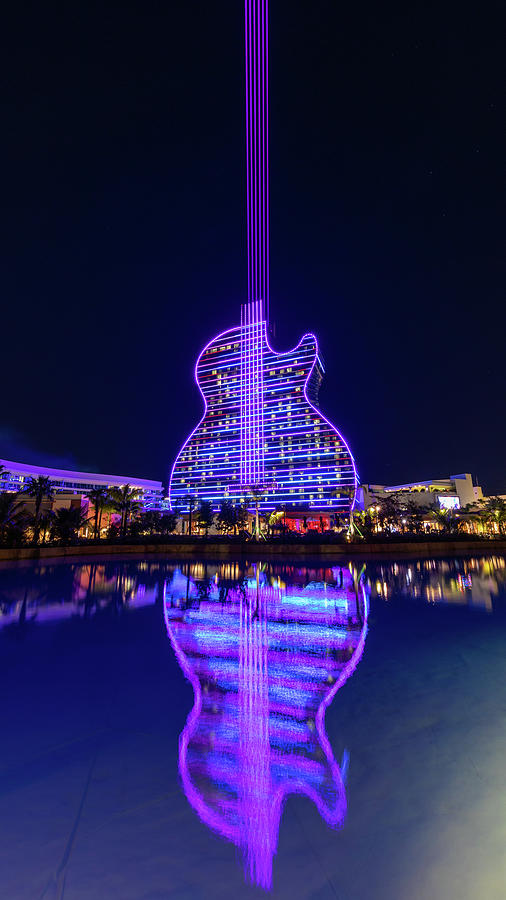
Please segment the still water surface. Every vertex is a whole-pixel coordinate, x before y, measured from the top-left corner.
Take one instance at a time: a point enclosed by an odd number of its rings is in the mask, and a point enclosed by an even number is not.
[[[506,896],[506,685],[506,559],[494,555],[463,559],[428,559],[339,564],[167,562],[161,558],[0,564],[0,670],[3,688],[0,753],[0,896],[12,898],[225,898],[270,895],[294,898],[460,898]]]

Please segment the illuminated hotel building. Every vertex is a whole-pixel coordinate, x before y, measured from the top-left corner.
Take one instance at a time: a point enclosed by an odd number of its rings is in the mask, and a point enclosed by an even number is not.
[[[216,510],[224,499],[234,503],[243,502],[266,513],[286,506],[346,514],[354,504],[358,480],[353,456],[343,437],[318,409],[317,396],[324,371],[314,334],[304,334],[296,347],[285,353],[277,353],[269,343],[269,290],[268,39],[268,3],[264,0],[253,0],[245,5],[246,170],[247,286],[233,327],[208,342],[197,361],[195,376],[205,404],[204,415],[179,452],[169,476],[169,499],[171,508],[186,512],[191,502],[211,501]]]
[[[0,466],[4,467],[5,471],[0,471],[0,492],[23,492],[30,478],[36,478],[40,476],[49,478],[56,495],[85,496],[93,489],[98,488],[110,489],[123,487],[127,484],[137,491],[139,500],[144,510],[158,509],[162,508],[163,494],[162,482],[121,476],[115,476],[67,470],[31,465],[0,459]]]
[[[293,351],[279,355],[267,345],[262,354],[262,405],[259,421],[249,426],[262,437],[256,455],[261,461],[261,470],[255,477],[264,487],[259,505],[261,510],[268,511],[284,505],[346,512],[355,493],[356,473],[354,462],[346,442],[318,410],[318,392],[324,371],[314,335],[307,334]],[[251,507],[251,493],[242,482],[244,445],[241,376],[241,329],[237,328],[223,333],[205,347],[197,362],[195,376],[206,405],[203,418],[180,452],[172,469],[170,481],[170,500],[173,508],[186,509],[189,496],[196,501],[210,500],[216,509],[224,498],[236,502],[246,501]]]

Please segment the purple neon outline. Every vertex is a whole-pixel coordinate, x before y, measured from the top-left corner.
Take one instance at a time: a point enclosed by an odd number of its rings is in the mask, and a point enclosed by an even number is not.
[[[211,339],[205,346],[199,355],[195,364],[194,371],[194,380],[203,399],[204,403],[204,411],[201,418],[188,437],[181,446],[179,451],[176,456],[172,467],[169,479],[169,508],[173,510],[171,497],[172,487],[172,482],[175,469],[180,456],[206,417],[208,406],[206,397],[200,385],[197,374],[198,366],[203,355],[213,343],[227,334],[238,330],[237,326],[226,329]]]
[[[362,593],[364,604],[364,621],[355,651],[331,689],[323,698],[319,705],[315,720],[318,737],[336,786],[336,800],[335,813],[327,806],[317,792],[298,779],[290,779],[281,783],[276,790],[271,802],[272,822],[276,827],[276,844],[274,855],[277,851],[280,821],[285,801],[290,794],[298,794],[312,800],[323,820],[331,827],[338,828],[343,825],[347,812],[346,792],[341,770],[336,760],[328,737],[325,730],[325,714],[338,691],[354,672],[363,655],[368,628],[368,616],[369,606],[365,589],[362,584]],[[240,831],[228,825],[204,800],[192,782],[187,764],[187,752],[189,743],[202,708],[202,692],[199,679],[193,671],[172,630],[167,611],[167,585],[165,581],[163,599],[164,619],[168,636],[184,675],[191,684],[194,692],[194,704],[188,716],[179,740],[179,771],[184,792],[189,802],[203,823],[236,845],[241,846]]]
[[[258,294],[258,187],[257,164],[257,128],[258,124],[257,115],[257,90],[258,88],[257,81],[256,48],[255,44],[256,38],[256,4],[253,2],[253,16],[251,25],[252,29],[252,47],[253,83],[253,176],[254,191],[253,193],[254,211],[254,242],[253,246],[254,254],[254,267],[255,271],[254,290],[253,301]]]
[[[249,107],[250,119],[249,142],[249,167],[250,189],[250,236],[249,245],[251,276],[251,297],[254,293],[254,256],[253,252],[254,244],[254,192],[253,169],[253,135],[254,123],[253,100],[252,35],[251,28],[252,6],[252,0],[249,0],[248,37],[249,85]]]
[[[304,396],[306,401],[316,414],[321,417],[338,436],[344,445],[350,457],[355,481],[355,492],[351,510],[354,510],[357,502],[358,486],[358,475],[354,458],[347,442],[337,428],[325,417],[321,411],[312,404],[307,395],[308,384],[319,356],[319,345],[315,334],[311,332],[306,332],[294,347],[283,352],[277,351],[271,346],[268,336],[267,324],[264,319],[261,325],[263,326],[262,335],[270,352],[279,357],[294,353],[298,350],[306,338],[312,338],[315,345],[315,351],[313,363],[310,369],[304,385]],[[208,407],[207,400],[198,380],[197,371],[201,358],[211,345],[226,335],[233,332],[242,331],[241,325],[226,329],[215,336],[204,346],[195,363],[194,376],[195,381],[204,401],[204,411],[201,418],[191,433],[182,445],[173,463],[169,480],[169,508],[173,509],[171,496],[174,471],[181,454],[206,417]]]
[[[307,332],[302,336],[297,345],[283,354],[275,350],[270,344],[267,332],[267,327],[264,328],[264,336],[268,347],[271,352],[277,356],[281,356],[296,352],[306,338],[308,337],[312,338],[315,344],[315,357],[304,385],[304,396],[309,405],[317,415],[321,416],[328,425],[338,436],[343,443],[347,450],[351,459],[355,480],[355,493],[353,503],[351,507],[352,512],[355,507],[357,500],[358,486],[358,475],[354,458],[347,442],[337,428],[312,404],[307,395],[307,388],[316,364],[318,360],[319,350],[319,346],[317,338],[315,334],[311,332]]]
[[[268,224],[268,90],[268,0],[245,0],[245,60],[246,82],[246,143],[247,217],[248,279],[248,301],[259,301],[262,307],[262,319],[268,312],[269,229]]]
[[[267,65],[266,58],[266,45],[268,25],[268,5],[267,0],[264,0],[263,7],[262,60],[262,110],[263,120],[262,124],[263,128],[262,135],[263,142],[262,149],[262,178],[263,182],[262,201],[263,254],[263,273],[262,296],[264,308],[264,314],[267,320],[268,314],[266,303],[266,296],[267,292],[266,277],[267,240],[266,229],[266,173],[267,167],[268,145],[266,139],[266,91],[267,87],[266,70]]]
[[[249,234],[250,226],[249,222],[250,208],[249,160],[249,118],[250,112],[248,90],[249,85],[248,64],[248,0],[245,0],[245,63],[246,85],[246,176],[247,198],[247,212],[246,216],[247,232],[248,293],[249,298],[251,291],[250,255],[249,246]]]
[[[270,304],[269,273],[269,26],[269,0],[265,0],[265,111],[265,146],[266,150],[265,157],[265,206],[266,210],[265,217],[266,270],[265,291],[264,303],[265,309],[265,316],[268,322],[270,312],[269,308]]]

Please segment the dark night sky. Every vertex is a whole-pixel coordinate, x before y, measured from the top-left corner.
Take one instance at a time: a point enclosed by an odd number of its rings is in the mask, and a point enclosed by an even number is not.
[[[97,2],[14,3],[3,13],[2,84],[1,324],[2,379],[0,457],[164,479],[176,451],[201,414],[201,402],[191,374],[200,348],[216,331],[237,323],[246,288],[243,66],[243,6],[241,2]],[[506,491],[505,332],[502,264],[502,3],[341,3],[331,0],[270,0],[271,179],[271,314],[276,323],[278,349],[287,349],[307,329],[317,333],[328,374],[320,395],[321,407],[349,439],[363,481],[392,483],[471,471],[489,492]]]

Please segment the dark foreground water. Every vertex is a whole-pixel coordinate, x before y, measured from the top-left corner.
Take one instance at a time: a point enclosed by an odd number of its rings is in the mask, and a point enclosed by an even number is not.
[[[259,897],[265,889],[275,897],[353,900],[504,900],[506,891],[506,559],[485,556],[469,559],[388,561],[343,565],[170,563],[159,559],[0,564],[0,897],[9,900],[142,900]]]

